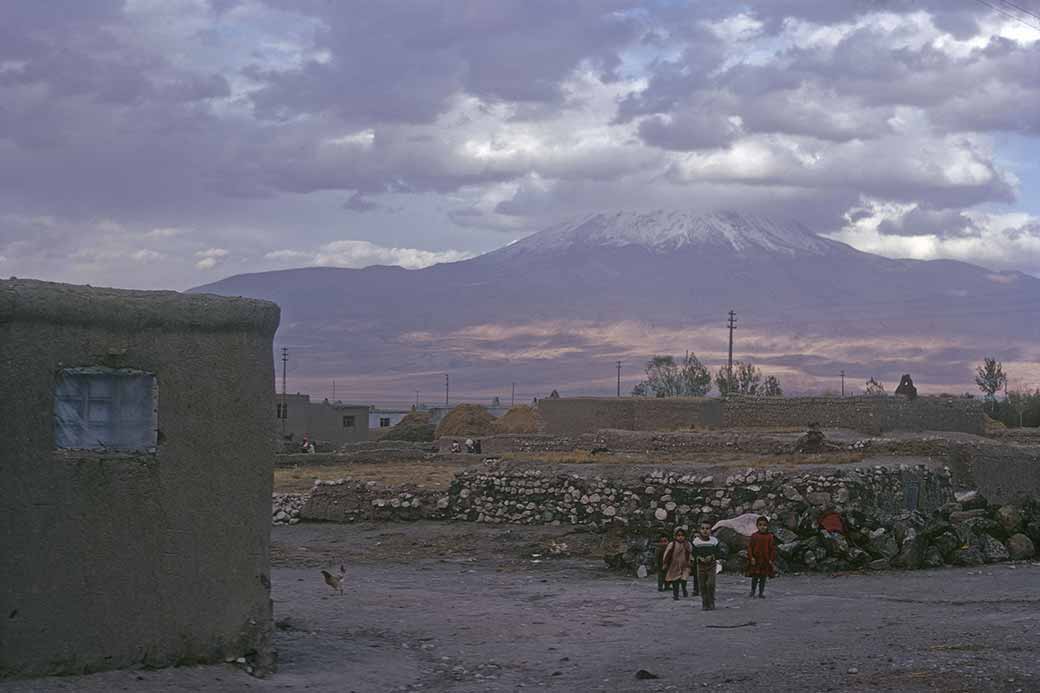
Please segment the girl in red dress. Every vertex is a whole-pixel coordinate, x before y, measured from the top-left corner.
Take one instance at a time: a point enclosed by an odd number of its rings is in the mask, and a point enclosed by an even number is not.
[[[746,573],[752,580],[750,597],[755,598],[757,589],[759,599],[764,597],[764,589],[767,578],[774,577],[777,557],[776,538],[769,530],[769,521],[767,517],[761,515],[756,522],[757,531],[750,538],[748,549],[748,560]]]

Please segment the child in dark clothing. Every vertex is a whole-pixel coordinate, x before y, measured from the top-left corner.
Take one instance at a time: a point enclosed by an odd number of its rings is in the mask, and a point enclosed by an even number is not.
[[[702,522],[697,535],[692,544],[693,556],[696,568],[696,577],[702,601],[702,609],[712,611],[715,607],[716,565],[721,555],[721,551],[718,539],[711,535],[711,525],[707,522]]]
[[[679,592],[681,587],[683,597],[687,597],[687,580],[690,574],[691,552],[691,545],[686,539],[685,529],[677,528],[674,535],[674,540],[668,544],[662,557],[662,563],[666,569],[665,578],[672,586],[674,600],[679,600]]]
[[[663,560],[665,551],[669,543],[669,538],[667,534],[663,532],[659,534],[655,551],[655,565],[657,573],[658,591],[661,592],[666,590],[669,585],[665,579],[666,567]]]
[[[761,515],[756,522],[757,530],[750,538],[748,549],[748,561],[746,573],[752,579],[750,597],[755,598],[757,589],[759,599],[764,597],[764,589],[767,578],[775,577],[775,567],[777,558],[776,537],[769,530],[769,519]]]

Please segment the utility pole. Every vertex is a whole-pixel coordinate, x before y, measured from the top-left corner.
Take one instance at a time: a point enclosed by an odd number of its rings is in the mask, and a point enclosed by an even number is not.
[[[286,433],[287,415],[287,396],[286,381],[288,354],[288,348],[283,346],[282,351],[283,374],[282,372],[282,412],[281,431],[284,439]]]
[[[617,369],[617,397],[620,398],[621,396],[621,371],[622,363],[619,359],[616,363]]]
[[[735,311],[731,310],[729,312],[728,328],[729,330],[729,344],[728,353],[727,372],[728,378],[727,389],[732,384],[733,374],[732,365],[733,367],[733,332],[736,327],[736,316]]]
[[[336,402],[336,382],[334,378],[332,381],[332,402]]]
[[[840,374],[841,376],[841,396],[845,398],[845,374],[846,376],[845,370],[841,370]]]
[[[445,407],[447,408],[449,405],[449,393],[450,383],[449,374],[445,374]]]
[[[417,411],[420,407],[420,392],[419,390],[415,390],[416,398],[416,402],[415,407]]]
[[[511,407],[515,406],[516,387],[516,383],[514,381],[512,384],[511,403]]]

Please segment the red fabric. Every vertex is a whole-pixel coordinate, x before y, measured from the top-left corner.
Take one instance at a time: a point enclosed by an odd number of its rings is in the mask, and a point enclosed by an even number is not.
[[[818,522],[819,526],[826,531],[836,533],[845,534],[846,530],[844,522],[840,514],[836,512],[832,511],[823,514],[819,517]]]
[[[746,575],[750,577],[775,577],[774,565],[777,559],[777,547],[775,535],[769,532],[756,532],[750,536],[748,551],[748,563],[746,571]]]

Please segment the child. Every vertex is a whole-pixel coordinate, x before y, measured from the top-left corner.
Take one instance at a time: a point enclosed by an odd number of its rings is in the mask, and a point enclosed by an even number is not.
[[[686,539],[685,529],[678,527],[674,533],[674,540],[668,544],[662,557],[662,562],[666,569],[665,580],[672,584],[673,599],[678,601],[680,588],[683,596],[687,597],[687,580],[690,574],[691,546]]]
[[[667,533],[661,532],[658,536],[655,552],[655,564],[657,573],[658,589],[659,592],[666,591],[668,584],[665,579],[666,567],[663,559],[665,551],[669,543],[669,539]]]
[[[699,528],[698,535],[694,540],[692,546],[694,559],[696,566],[696,577],[702,601],[702,610],[713,610],[715,606],[716,565],[721,553],[718,539],[711,535],[711,523],[702,521]]]
[[[757,589],[759,598],[764,598],[764,589],[767,578],[775,577],[775,566],[777,558],[776,537],[769,530],[769,521],[767,517],[761,515],[756,522],[757,531],[751,536],[748,548],[748,563],[746,573],[752,579],[750,598],[754,598]]]

